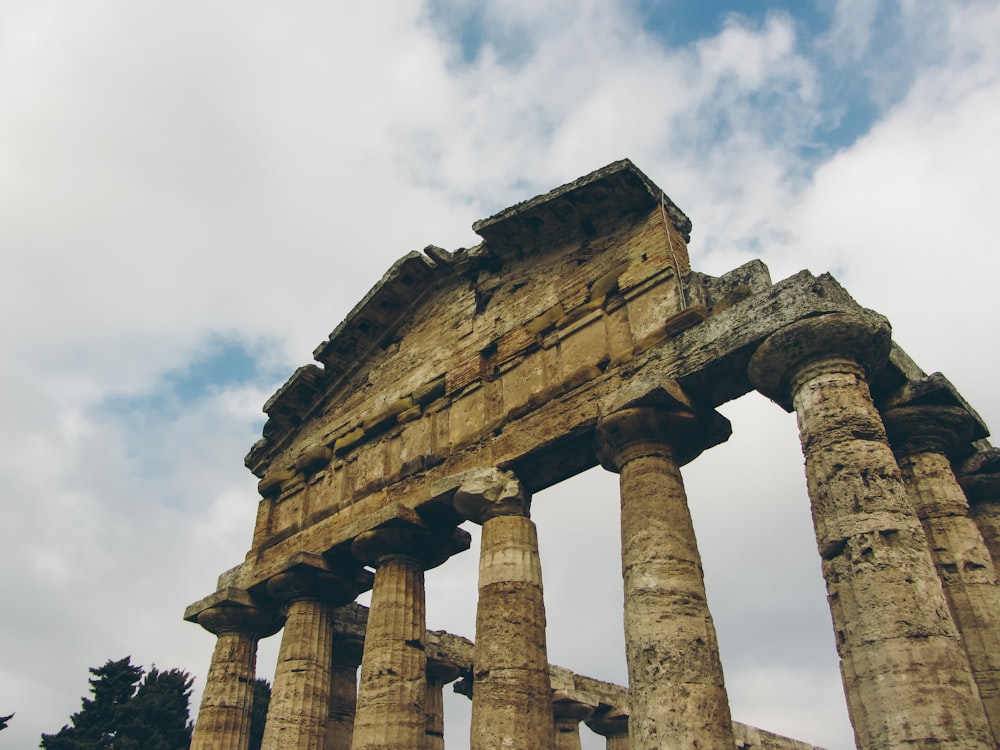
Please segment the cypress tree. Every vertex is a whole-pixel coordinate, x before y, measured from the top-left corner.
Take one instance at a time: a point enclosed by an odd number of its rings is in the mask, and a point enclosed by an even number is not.
[[[82,709],[71,716],[70,725],[66,725],[55,735],[42,735],[41,747],[47,750],[91,750],[111,748],[116,735],[117,721],[122,707],[130,701],[142,676],[142,668],[131,664],[129,656],[117,661],[109,661],[101,667],[88,669],[93,676],[89,681],[93,698],[82,698]]]
[[[90,681],[92,698],[83,697],[81,710],[71,716],[71,722],[54,735],[42,735],[40,747],[46,750],[186,750],[190,743],[192,728],[189,718],[189,702],[192,679],[186,672],[174,669],[162,672],[154,666],[144,677],[142,667],[131,664],[129,656],[117,661],[109,661],[101,667],[89,669],[93,677]]]

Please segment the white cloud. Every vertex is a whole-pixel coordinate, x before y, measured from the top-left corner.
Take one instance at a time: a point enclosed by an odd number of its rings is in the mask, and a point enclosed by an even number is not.
[[[834,5],[834,13],[833,22],[824,40],[832,56],[841,64],[848,64],[860,60],[868,50],[873,32],[873,26],[880,7],[886,4],[870,0],[838,0]]]
[[[991,215],[1000,192],[1000,107],[1000,56],[986,39],[1000,32],[1000,13],[979,4],[966,14],[954,11],[947,27],[955,39],[952,56],[927,70],[903,100],[857,145],[821,166],[790,223],[797,240],[781,249],[778,266],[789,269],[801,264],[796,247],[807,247],[813,267],[840,269],[839,277],[861,302],[888,315],[895,325],[897,339],[928,371],[942,370],[951,375],[988,420],[995,423],[1000,411],[988,368],[982,368],[982,338],[994,313],[992,280],[998,269]]]

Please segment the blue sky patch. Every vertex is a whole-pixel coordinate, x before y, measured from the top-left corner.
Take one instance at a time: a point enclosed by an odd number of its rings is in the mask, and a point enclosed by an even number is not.
[[[264,369],[249,348],[243,342],[216,336],[200,350],[200,354],[185,366],[169,371],[159,378],[152,389],[143,393],[114,395],[105,400],[100,409],[109,411],[128,421],[139,419],[141,414],[153,412],[161,414],[178,408],[181,403],[186,405],[212,396],[221,387],[231,388],[243,384],[274,380],[275,374]]]
[[[638,11],[643,27],[651,34],[662,39],[671,46],[683,46],[717,34],[722,30],[728,17],[735,14],[743,17],[755,25],[761,25],[770,13],[783,12],[793,19],[799,36],[814,36],[826,30],[831,20],[829,12],[813,2],[745,0],[741,3],[730,0],[700,0],[694,3],[687,0],[639,0]]]
[[[186,369],[168,373],[165,379],[167,387],[178,397],[187,400],[198,399],[214,386],[223,384],[230,385],[252,382],[258,377],[258,364],[256,359],[241,342],[223,339],[219,339],[208,348],[207,356],[196,359]]]

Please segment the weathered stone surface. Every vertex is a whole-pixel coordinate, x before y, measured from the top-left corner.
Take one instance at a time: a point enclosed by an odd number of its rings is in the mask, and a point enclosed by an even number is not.
[[[970,514],[979,529],[990,552],[995,567],[1000,575],[1000,449],[985,444],[959,466],[957,473],[959,482],[970,504]]]
[[[595,707],[593,716],[586,721],[601,735],[605,733],[597,727],[617,727],[627,737],[628,709],[628,691],[625,687],[574,673],[570,670],[550,664],[549,669],[553,701],[561,697]],[[475,644],[463,637],[442,631],[427,631],[426,636],[426,649],[429,667],[428,674],[432,674],[432,663],[453,665],[461,675],[472,676]],[[335,610],[334,627],[335,638],[364,639],[369,609],[356,603]],[[755,738],[763,747],[792,750],[822,750],[815,746],[794,740],[737,722],[733,722],[735,737]],[[456,683],[456,692],[468,695],[468,691],[461,690]]]
[[[488,433],[456,455],[450,452],[449,409],[434,411],[421,419],[431,420],[423,446],[409,449],[423,460],[411,462],[409,475],[385,471],[394,481],[394,496],[415,507],[428,500],[433,483],[467,468],[504,465],[514,470],[532,493],[596,464],[592,434],[602,403],[638,375],[655,371],[660,378],[675,379],[702,402],[712,406],[750,391],[745,365],[757,344],[776,329],[803,316],[829,311],[858,310],[854,302],[831,278],[800,274],[739,302],[718,315],[712,315],[693,329],[680,333],[630,361],[627,373],[610,367],[598,377],[567,393],[554,386],[548,364],[541,382],[530,387],[545,395],[533,407],[503,426],[499,435]],[[385,500],[385,489],[378,483],[339,488],[339,471],[326,471],[301,491],[317,497],[307,524],[300,509],[277,520],[275,511],[290,500],[274,501],[267,533],[258,529],[254,537],[264,540],[252,553],[266,560],[283,557],[300,548],[323,553],[329,540],[344,523],[344,515],[357,518],[377,510]],[[397,439],[391,430],[376,441]],[[324,498],[343,498],[332,502]]]
[[[333,611],[338,602],[332,603],[324,597],[324,573],[308,569],[299,569],[278,574],[268,582],[268,588],[272,595],[286,601],[286,618],[262,743],[262,750],[279,750],[292,747],[307,750],[324,750],[329,713],[333,622]]]
[[[628,731],[629,715],[619,707],[612,705],[602,707],[592,714],[591,718],[587,719],[587,725],[594,732],[606,738],[606,750],[629,750],[629,735]]]
[[[334,612],[334,632],[332,652],[329,716],[325,737],[325,750],[343,750],[351,746],[354,722],[357,705],[357,672],[362,659],[363,637],[343,632],[344,621],[351,616],[341,608]]]
[[[555,729],[555,750],[581,750],[580,723],[593,714],[595,706],[555,693],[552,707]]]
[[[976,430],[976,418],[962,407],[922,402],[918,405],[901,405],[884,412],[883,417],[912,503],[924,529],[929,549],[966,654],[994,737],[1000,737],[1000,590],[994,565],[978,528],[969,516],[967,501],[952,470],[948,456],[966,448]]]
[[[859,749],[888,748],[909,744],[969,748],[993,745],[978,694],[926,545],[923,530],[911,504],[865,379],[866,372],[876,372],[889,351],[886,324],[879,317],[832,315],[800,321],[770,338],[752,358],[748,371],[771,398],[794,405],[798,421],[818,546],[821,554],[848,703]]]
[[[731,719],[714,626],[708,609],[700,557],[675,452],[698,453],[708,431],[696,413],[648,406],[616,411],[603,417],[598,430],[607,467],[620,473],[622,562],[625,607],[624,620],[630,691],[630,738],[633,747],[725,747],[733,745]]]
[[[429,658],[427,662],[427,691],[425,699],[425,711],[426,719],[425,738],[423,750],[444,750],[444,735],[445,731],[443,689],[446,684],[455,680],[460,674],[460,668],[454,663]]]
[[[427,695],[426,608],[424,597],[424,569],[439,562],[451,552],[451,540],[421,528],[388,526],[362,533],[354,542],[353,549],[361,559],[377,566],[365,639],[352,744],[353,750],[370,750],[396,748],[419,748],[425,743],[427,722],[424,703]]]
[[[216,597],[216,603],[192,610],[192,616],[204,627],[218,636],[198,715],[198,723],[192,736],[191,748],[195,750],[247,750],[249,739],[249,720],[252,704],[256,662],[257,642],[259,636],[272,633],[280,620],[274,612],[254,607],[245,593],[230,590],[225,598]]]
[[[453,499],[456,509],[482,525],[473,675],[475,680],[470,747],[474,750],[502,747],[551,748],[555,739],[553,724],[552,702],[545,634],[545,612],[536,528],[528,515],[528,501],[524,489],[511,473],[492,470],[479,470],[460,475]]]
[[[529,503],[523,486],[511,472],[505,472],[492,468],[467,472],[457,477],[457,488],[452,499],[455,509],[463,516],[479,524],[483,524],[492,517],[499,515],[527,515]]]
[[[792,410],[794,396],[800,392],[803,381],[814,376],[815,372],[809,365],[823,366],[824,362],[836,357],[846,358],[862,367],[864,375],[870,380],[885,366],[891,344],[889,323],[885,318],[870,311],[855,311],[848,314],[827,314],[815,320],[803,320],[777,331],[762,344],[748,364],[748,375],[758,390],[788,410]]]

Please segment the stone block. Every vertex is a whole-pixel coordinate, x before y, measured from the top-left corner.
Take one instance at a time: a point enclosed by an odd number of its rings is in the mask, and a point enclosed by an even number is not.
[[[584,371],[600,373],[599,365],[606,363],[610,359],[607,331],[602,314],[587,325],[580,327],[561,341],[559,347],[562,376],[562,380],[568,383],[574,374]]]
[[[627,299],[628,318],[631,328],[631,334],[638,347],[644,350],[666,337],[666,321],[685,308],[676,279],[670,278],[646,289],[641,294]]]
[[[481,438],[486,419],[485,406],[485,396],[483,388],[477,388],[464,394],[453,402],[449,411],[449,444],[451,452],[458,451]]]
[[[504,419],[515,418],[530,408],[531,398],[545,389],[544,353],[536,350],[526,356],[515,366],[503,373],[500,379],[502,387]]]

